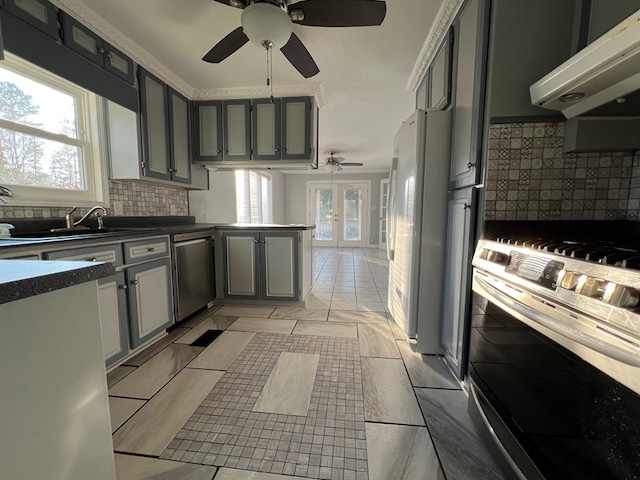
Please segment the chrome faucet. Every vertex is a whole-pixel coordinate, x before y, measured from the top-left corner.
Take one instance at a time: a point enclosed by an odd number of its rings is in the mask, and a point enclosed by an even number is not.
[[[94,213],[96,214],[98,226],[98,229],[104,229],[103,215],[105,217],[107,213],[105,208],[101,206],[95,206],[90,209],[80,220],[74,222],[73,213],[78,209],[75,205],[72,210],[68,212],[65,216],[66,228],[72,228],[79,225]]]
[[[13,195],[13,193],[7,187],[1,186],[0,187],[0,201],[1,201],[6,204],[8,203],[6,199],[2,198],[4,196],[12,197]]]

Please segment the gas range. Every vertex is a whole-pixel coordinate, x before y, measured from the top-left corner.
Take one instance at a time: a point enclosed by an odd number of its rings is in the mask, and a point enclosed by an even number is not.
[[[640,253],[636,249],[607,242],[566,241],[507,237],[494,240],[480,240],[473,257],[474,275],[473,286],[474,290],[517,316],[531,326],[563,343],[571,343],[573,351],[582,351],[584,346],[607,358],[605,363],[612,359],[635,368],[640,367]],[[632,388],[640,393],[640,380],[634,380]],[[602,370],[616,369],[610,365]],[[628,384],[628,378],[623,383]]]

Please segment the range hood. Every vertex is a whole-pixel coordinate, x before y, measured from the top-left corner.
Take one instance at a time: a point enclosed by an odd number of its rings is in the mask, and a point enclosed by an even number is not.
[[[530,93],[532,104],[548,109],[562,111],[566,118],[571,118],[613,101],[623,101],[624,96],[640,89],[640,9],[596,40],[530,87]]]

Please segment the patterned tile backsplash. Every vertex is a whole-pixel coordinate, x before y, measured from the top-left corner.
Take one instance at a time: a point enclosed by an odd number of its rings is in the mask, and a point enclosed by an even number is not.
[[[631,152],[563,153],[564,123],[518,123],[491,125],[489,131],[488,160],[486,176],[485,220],[639,220],[640,200],[640,158]]]
[[[109,180],[109,197],[110,205],[108,211],[108,215],[133,216],[151,216],[188,215],[188,195],[185,189],[161,186],[129,181]],[[68,207],[30,206],[11,206],[0,203],[0,219],[28,218],[32,219],[49,218],[64,218],[65,214],[71,209],[72,205]],[[75,218],[80,218],[89,208],[78,208]],[[122,213],[116,211],[115,202],[122,202]]]

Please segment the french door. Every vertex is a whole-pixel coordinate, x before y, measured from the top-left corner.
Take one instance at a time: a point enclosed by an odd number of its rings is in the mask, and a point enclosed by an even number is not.
[[[368,225],[366,213],[368,209],[368,183],[337,183],[331,184],[311,183],[309,188],[310,198],[310,222],[316,225],[314,246],[366,247],[368,234]]]

